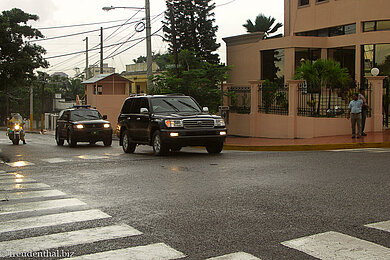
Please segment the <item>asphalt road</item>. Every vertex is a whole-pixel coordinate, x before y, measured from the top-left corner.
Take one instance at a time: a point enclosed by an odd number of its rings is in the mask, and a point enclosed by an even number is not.
[[[162,157],[152,156],[152,147],[137,147],[135,154],[124,154],[116,140],[111,147],[104,147],[101,142],[95,145],[81,144],[74,148],[56,146],[53,136],[31,134],[27,135],[27,144],[15,146],[3,135],[0,139],[1,154],[10,160],[9,164],[0,163],[0,254],[9,251],[31,251],[68,252],[77,256],[102,252],[118,253],[121,259],[204,259],[238,253],[225,259],[342,259],[343,253],[353,259],[361,259],[363,255],[370,259],[390,259],[390,192],[390,149],[371,149],[340,151],[296,152],[256,152],[224,151],[219,155],[210,155],[202,148],[185,148],[180,152]],[[23,175],[26,181],[12,183],[16,173]],[[138,253],[143,250],[154,256],[149,258]],[[69,234],[75,235],[71,241],[67,241]],[[94,255],[89,259],[99,259]]]

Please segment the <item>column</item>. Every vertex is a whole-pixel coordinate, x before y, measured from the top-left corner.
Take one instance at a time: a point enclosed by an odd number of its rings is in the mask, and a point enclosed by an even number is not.
[[[292,138],[292,139],[297,137],[297,124],[298,104],[298,90],[299,84],[301,84],[305,81],[301,80],[288,80],[287,83],[289,86],[289,113],[288,118],[289,116],[288,122],[289,120],[288,129],[288,138]]]
[[[366,78],[371,86],[371,131],[378,132],[383,130],[383,80],[387,78],[386,76],[367,76]]]
[[[251,103],[250,122],[250,134],[252,137],[259,136],[257,135],[258,129],[257,131],[258,119],[259,112],[258,114],[259,98],[259,85],[264,81],[254,80],[250,80],[249,83],[251,87]]]

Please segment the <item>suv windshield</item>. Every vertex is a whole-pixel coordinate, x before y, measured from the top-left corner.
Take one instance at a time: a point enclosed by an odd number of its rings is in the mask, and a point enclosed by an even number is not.
[[[151,101],[152,108],[155,113],[176,112],[201,112],[201,110],[199,106],[194,102],[194,100],[189,97],[155,97],[157,98],[152,98]]]
[[[83,109],[84,110],[79,109],[81,110],[76,110],[71,112],[70,116],[70,120],[76,121],[83,120],[89,120],[100,119],[102,118],[99,112],[95,110],[91,110]]]

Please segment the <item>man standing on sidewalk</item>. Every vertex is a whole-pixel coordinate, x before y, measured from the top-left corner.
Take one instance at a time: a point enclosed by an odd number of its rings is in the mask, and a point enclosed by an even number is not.
[[[347,119],[351,118],[352,134],[352,138],[356,138],[356,131],[355,133],[356,127],[356,123],[358,127],[357,135],[358,135],[357,139],[361,137],[362,117],[362,110],[363,100],[359,99],[358,100],[358,96],[355,92],[353,95],[353,100],[350,102],[347,117]]]

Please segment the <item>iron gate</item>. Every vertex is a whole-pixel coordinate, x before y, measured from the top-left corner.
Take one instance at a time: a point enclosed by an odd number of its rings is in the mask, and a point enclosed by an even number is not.
[[[390,97],[390,81],[387,77],[384,81],[384,85],[383,102],[383,124],[387,129],[389,126],[389,115]]]

